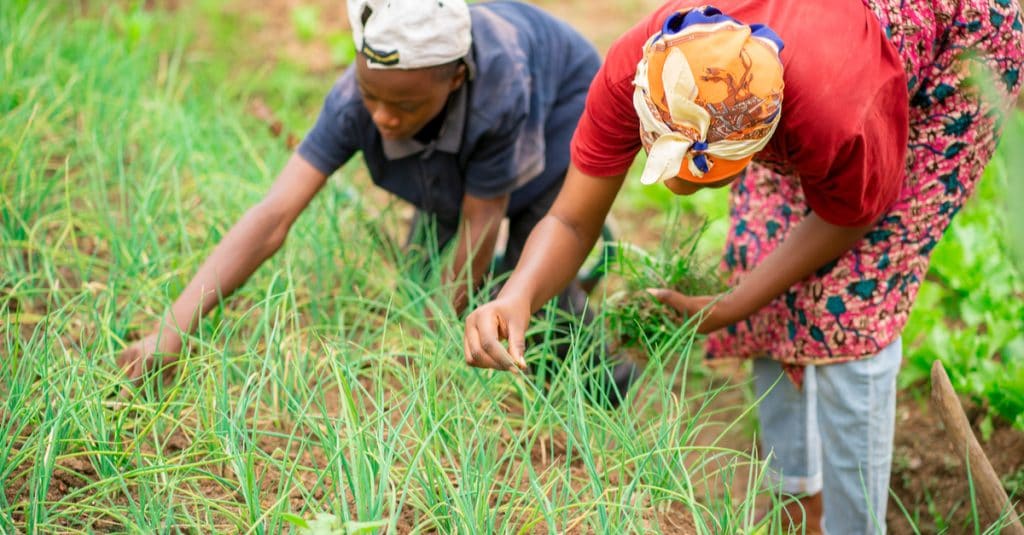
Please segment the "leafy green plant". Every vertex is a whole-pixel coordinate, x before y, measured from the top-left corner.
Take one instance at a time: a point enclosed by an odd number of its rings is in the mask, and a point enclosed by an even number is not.
[[[905,369],[900,378],[903,387],[925,384],[932,362],[937,359],[942,361],[949,373],[954,388],[1018,427],[1024,429],[1024,360],[1024,276],[1012,257],[1008,234],[994,230],[1008,227],[1008,211],[1002,208],[1007,201],[1009,170],[1006,166],[1006,155],[1018,149],[1003,144],[979,183],[975,195],[956,218],[933,253],[931,268],[921,288],[904,335],[907,344]]]
[[[1020,467],[1014,472],[1005,475],[1002,479],[1003,486],[1009,495],[1018,499],[1024,494],[1024,467]]]
[[[941,360],[948,371],[954,388],[988,410],[980,428],[985,437],[993,430],[992,416],[998,415],[1024,431],[1024,264],[1020,260],[1024,251],[1024,227],[1020,224],[1023,211],[1020,181],[1015,177],[1024,167],[1019,147],[1024,140],[1024,112],[1012,108],[1000,119],[1004,138],[977,186],[974,195],[960,212],[933,253],[930,270],[922,286],[904,336],[908,343],[906,371],[900,379],[904,386],[924,384],[933,360]],[[1001,108],[1001,81],[995,79],[977,62],[971,61],[972,84],[978,88],[981,98]]]

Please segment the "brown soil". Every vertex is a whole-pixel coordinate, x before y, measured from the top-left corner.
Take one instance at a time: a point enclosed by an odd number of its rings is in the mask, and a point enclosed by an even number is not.
[[[591,40],[603,55],[617,38],[645,15],[662,4],[663,0],[541,0],[533,2],[558,17],[569,22],[584,35]]]
[[[244,59],[255,60],[261,57],[265,61],[289,60],[304,65],[310,72],[326,74],[341,68],[332,61],[330,49],[325,37],[336,32],[347,31],[349,27],[346,11],[346,3],[338,0],[232,0],[230,10],[256,26],[251,34],[252,42],[251,51],[258,51],[259,55]],[[315,10],[318,15],[317,21],[318,35],[306,41],[298,36],[292,15],[297,8]],[[324,78],[328,88],[333,76]]]

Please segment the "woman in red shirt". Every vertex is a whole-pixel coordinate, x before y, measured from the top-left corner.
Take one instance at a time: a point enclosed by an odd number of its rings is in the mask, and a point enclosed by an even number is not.
[[[650,153],[641,182],[662,184],[678,194],[731,184],[731,227],[724,260],[733,288],[722,296],[686,296],[662,289],[652,290],[658,298],[691,315],[704,311],[700,331],[709,333],[708,356],[754,358],[755,387],[766,396],[759,408],[763,445],[781,491],[802,496],[810,530],[818,529],[823,506],[827,530],[837,533],[883,532],[892,444],[896,376],[901,358],[899,339],[932,250],[952,218],[971,193],[997,143],[1000,115],[1017,98],[1024,45],[1019,7],[1013,0],[844,0],[824,3],[777,0],[721,0],[709,9],[692,0],[670,0],[615,42],[593,83],[572,146],[572,166],[557,201],[531,235],[516,270],[497,298],[469,315],[465,333],[466,359],[470,365],[499,369],[523,368],[524,334],[530,315],[571,280],[596,238],[636,153],[644,146]],[[975,64],[991,71],[1002,100],[987,103],[966,80]],[[792,378],[770,388],[783,370]]]

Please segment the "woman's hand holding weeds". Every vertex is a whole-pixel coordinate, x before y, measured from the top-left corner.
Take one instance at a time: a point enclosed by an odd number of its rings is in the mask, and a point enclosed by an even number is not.
[[[873,224],[855,227],[848,227],[831,224],[813,212],[793,228],[783,242],[742,279],[730,292],[721,296],[688,296],[666,289],[654,289],[648,290],[660,301],[688,316],[703,312],[698,332],[708,333],[746,318],[781,295],[795,284],[826,264],[845,253],[864,237]],[[704,310],[710,304],[710,309]]]
[[[660,302],[675,309],[686,318],[697,316],[699,321],[698,332],[702,334],[706,334],[734,323],[740,319],[731,314],[731,308],[724,296],[688,296],[672,290],[661,288],[653,288],[646,290]]]
[[[599,178],[587,175],[571,164],[558,196],[546,215],[532,230],[515,269],[496,299],[474,310],[467,319],[464,342],[466,363],[475,367],[505,370],[526,370],[525,354],[525,333],[532,313],[563,290],[576,276],[587,255],[601,234],[603,223],[625,178],[625,174]]]

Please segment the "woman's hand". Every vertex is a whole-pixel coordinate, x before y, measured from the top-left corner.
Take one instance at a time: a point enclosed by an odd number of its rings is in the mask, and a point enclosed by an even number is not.
[[[467,318],[464,340],[465,359],[468,365],[475,367],[511,371],[525,371],[527,367],[524,359],[525,347],[525,333],[531,314],[529,301],[500,297],[474,310]],[[505,348],[503,341],[508,341],[509,349]]]
[[[656,289],[648,290],[660,301],[688,316],[705,310],[697,332],[707,333],[735,323],[747,318],[828,263],[853,248],[874,225],[848,227],[831,224],[812,212],[791,230],[788,236],[729,292],[720,296],[686,296],[667,289]]]
[[[558,196],[546,215],[531,231],[515,269],[496,299],[474,310],[466,320],[464,344],[466,362],[471,366],[505,370],[525,370],[525,333],[531,314],[570,284],[600,235],[603,223],[624,180],[624,174],[600,178],[587,175],[571,164]],[[508,341],[508,350],[502,342]]]
[[[702,334],[706,334],[735,323],[744,318],[735,316],[725,295],[711,296],[688,296],[672,290],[661,288],[653,288],[646,290],[660,302],[675,309],[686,318],[697,316],[699,321],[698,332]]]

